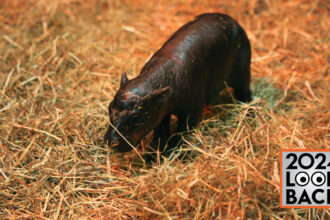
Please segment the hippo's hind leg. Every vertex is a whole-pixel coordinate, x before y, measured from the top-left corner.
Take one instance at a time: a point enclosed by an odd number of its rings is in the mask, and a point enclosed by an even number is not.
[[[251,50],[250,45],[248,40],[245,36],[242,44],[241,44],[239,49],[235,60],[235,64],[229,79],[228,80],[228,86],[233,88],[234,90],[234,97],[239,101],[244,102],[248,102],[252,100],[251,96],[250,85],[251,78],[250,74],[251,54]]]

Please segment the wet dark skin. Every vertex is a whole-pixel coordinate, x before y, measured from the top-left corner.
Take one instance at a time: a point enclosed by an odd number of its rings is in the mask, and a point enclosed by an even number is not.
[[[122,75],[120,87],[109,106],[109,113],[110,121],[113,126],[109,126],[104,138],[110,147],[120,152],[126,152],[133,149],[127,142],[128,140],[135,148],[144,136],[153,130],[153,140],[151,144],[153,148],[158,149],[162,152],[170,150],[175,144],[166,145],[167,141],[170,136],[170,118],[172,114],[177,116],[178,120],[177,132],[183,132],[196,126],[200,120],[202,114],[203,104],[216,104],[215,100],[221,90],[225,88],[226,84],[234,89],[234,96],[238,101],[247,102],[251,100],[250,83],[250,74],[251,52],[250,44],[246,34],[239,24],[230,17],[226,15],[214,13],[200,15],[190,22],[183,26],[176,32],[169,39],[150,59],[144,66],[138,76],[132,80],[128,80],[126,74]],[[122,136],[126,137],[125,141]]]

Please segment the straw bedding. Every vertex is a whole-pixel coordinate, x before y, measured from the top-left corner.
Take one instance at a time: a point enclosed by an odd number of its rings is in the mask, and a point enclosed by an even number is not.
[[[71,218],[138,219],[250,219],[324,219],[330,217],[328,209],[280,209],[279,204],[279,149],[292,148],[329,149],[329,25],[329,2],[325,0],[301,0],[281,1],[269,0],[205,1],[192,0],[156,1],[151,0],[123,1],[34,0],[24,1],[0,1],[0,218],[57,219]],[[135,77],[146,61],[176,29],[202,12],[220,12],[229,14],[243,26],[249,37],[252,47],[252,90],[254,99],[250,104],[235,105],[229,101],[209,109],[203,120],[195,130],[184,135],[183,140],[177,151],[160,163],[144,166],[137,153],[113,154],[103,143],[102,139],[108,123],[107,105],[118,89],[120,74],[126,70],[129,78]],[[148,136],[143,142],[144,148],[138,151],[142,154],[148,144]],[[247,115],[249,108],[256,112],[255,117]]]

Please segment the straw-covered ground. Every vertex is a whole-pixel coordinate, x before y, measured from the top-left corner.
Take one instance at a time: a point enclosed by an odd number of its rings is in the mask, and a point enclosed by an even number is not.
[[[281,149],[294,148],[329,149],[329,100],[329,32],[330,22],[329,15],[330,3],[326,0],[248,0],[224,1],[180,0],[170,1],[138,0],[132,1],[92,0],[0,0],[0,218],[29,218],[52,219],[60,218],[151,219],[212,219],[216,218],[241,219],[303,219],[330,218],[330,211],[326,209],[283,209],[279,207],[279,153]],[[136,76],[146,61],[176,29],[202,12],[220,12],[229,14],[245,28],[252,45],[252,88],[254,99],[251,103],[238,105],[226,104],[215,106],[194,131],[186,134],[177,152],[168,157],[161,163],[144,166],[137,153],[114,154],[104,145],[102,139],[108,124],[107,106],[118,88],[120,75],[123,71],[127,71],[129,78]],[[248,109],[254,109],[255,118],[246,114]],[[184,161],[176,156],[185,152]]]

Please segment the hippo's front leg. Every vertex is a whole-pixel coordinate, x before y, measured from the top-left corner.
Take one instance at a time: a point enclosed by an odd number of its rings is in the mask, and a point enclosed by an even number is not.
[[[197,106],[191,109],[190,111],[191,112],[178,114],[178,127],[177,132],[184,132],[188,130],[190,130],[198,124],[201,119],[203,109],[202,108],[202,104],[199,106]]]
[[[195,107],[190,110],[189,112],[185,113],[181,113],[177,115],[178,117],[178,123],[177,130],[177,134],[170,138],[167,149],[167,152],[170,152],[171,149],[176,147],[179,143],[180,142],[182,133],[188,130],[192,130],[199,122],[201,120],[202,112],[202,104],[200,105]]]
[[[170,135],[170,115],[166,115],[161,122],[154,130],[153,135],[153,139],[151,145],[151,147],[155,149],[155,150],[159,149],[159,152],[162,153],[165,151],[166,142]],[[152,152],[147,154],[146,155],[145,153],[144,158],[147,163],[154,162],[156,161],[157,157],[157,152]]]
[[[170,114],[166,116],[165,116],[161,122],[154,130],[153,138],[152,143],[152,147],[156,149],[159,149],[160,152],[163,152],[167,141],[170,135]]]

